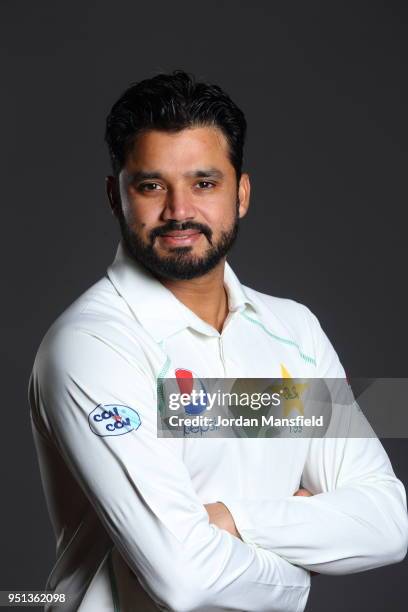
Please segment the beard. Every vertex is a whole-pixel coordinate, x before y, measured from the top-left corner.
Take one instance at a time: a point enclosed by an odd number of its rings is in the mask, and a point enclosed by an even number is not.
[[[212,230],[206,225],[189,221],[184,222],[170,221],[164,225],[154,229],[149,234],[149,240],[146,244],[139,235],[130,229],[121,211],[119,221],[123,242],[130,256],[143,265],[154,275],[172,280],[188,280],[202,276],[214,268],[228,252],[232,247],[237,237],[239,226],[238,201],[237,203],[234,220],[229,229],[222,231],[218,240],[214,244]],[[193,246],[172,247],[169,255],[164,256],[158,255],[154,248],[154,242],[157,236],[163,235],[170,231],[180,230],[188,230],[188,229],[200,231],[207,238],[209,246],[206,252],[201,256],[192,255]]]

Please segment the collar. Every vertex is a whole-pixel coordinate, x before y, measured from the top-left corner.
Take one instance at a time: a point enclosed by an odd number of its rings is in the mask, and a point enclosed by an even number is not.
[[[183,329],[190,327],[201,333],[212,336],[219,336],[218,331],[204,321],[185,305],[141,264],[137,262],[130,256],[121,240],[118,246],[114,260],[107,270],[107,275],[118,292],[126,302],[134,315],[153,338],[158,342]],[[246,309],[248,306],[256,310],[255,304],[249,299],[237,277],[226,261],[224,269],[224,285],[227,291],[229,311],[233,312]]]

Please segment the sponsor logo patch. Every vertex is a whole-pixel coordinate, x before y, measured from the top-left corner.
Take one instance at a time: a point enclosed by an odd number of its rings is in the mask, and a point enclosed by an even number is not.
[[[98,436],[116,436],[125,434],[138,429],[141,424],[141,420],[138,412],[128,406],[112,404],[100,404],[89,413],[88,422],[91,430]]]

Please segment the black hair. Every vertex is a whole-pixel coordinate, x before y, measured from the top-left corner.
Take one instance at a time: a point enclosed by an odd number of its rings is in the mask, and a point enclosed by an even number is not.
[[[122,168],[138,134],[148,130],[178,131],[190,127],[213,126],[219,128],[225,136],[229,147],[229,157],[239,180],[242,170],[243,152],[246,130],[246,120],[244,114],[223,90],[219,86],[202,82],[197,82],[193,76],[181,70],[176,70],[169,74],[159,74],[151,78],[143,80],[130,86],[113,106],[106,120],[105,140],[108,146],[113,172],[117,175]]]

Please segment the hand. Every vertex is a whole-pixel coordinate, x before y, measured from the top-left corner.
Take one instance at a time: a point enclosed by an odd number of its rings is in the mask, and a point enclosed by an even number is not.
[[[242,539],[239,533],[236,528],[234,520],[228,508],[221,502],[214,502],[216,503],[205,504],[204,506],[208,514],[210,523],[214,524],[218,527],[227,531],[234,536]]]
[[[307,489],[301,488],[295,492],[294,496],[302,496],[306,497],[313,496],[313,494],[309,491]],[[318,572],[310,571],[311,576],[318,575]]]
[[[309,491],[307,489],[301,488],[295,492],[294,496],[302,496],[306,497],[313,496],[313,494]]]

